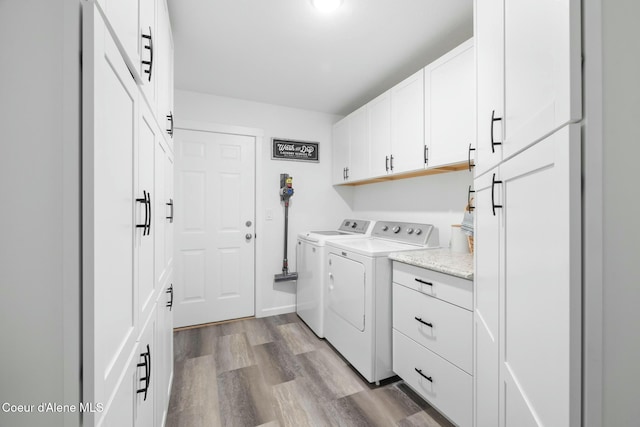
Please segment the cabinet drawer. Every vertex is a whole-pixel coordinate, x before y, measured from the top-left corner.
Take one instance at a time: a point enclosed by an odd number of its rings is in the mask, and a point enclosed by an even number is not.
[[[393,284],[393,328],[401,332],[460,368],[467,372],[472,374],[472,333],[473,317],[472,312],[436,298],[425,295],[401,285]]]
[[[473,304],[472,281],[426,269],[398,262],[393,262],[393,282],[409,287],[423,293],[440,299],[470,310],[472,310]]]
[[[463,371],[394,329],[393,334],[393,371],[426,400],[457,425],[464,427],[471,426],[472,420],[472,377]],[[416,369],[421,370],[423,375],[430,378],[429,380],[422,376]]]

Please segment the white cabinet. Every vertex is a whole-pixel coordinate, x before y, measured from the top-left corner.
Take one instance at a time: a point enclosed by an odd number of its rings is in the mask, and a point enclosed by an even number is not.
[[[111,28],[113,34],[117,34],[118,36],[116,41],[126,53],[127,61],[138,71],[140,62],[142,45],[140,35],[140,18],[141,14],[140,5],[140,0],[95,0],[104,17],[107,26]]]
[[[506,108],[504,119],[504,157],[507,158],[568,123],[581,120],[581,34],[580,23],[581,19],[580,2],[575,0],[542,0],[525,4],[504,1],[504,100]]]
[[[391,173],[400,173],[421,169],[425,166],[424,146],[424,70],[420,70],[391,89],[391,144],[389,168]]]
[[[393,288],[392,292],[393,316],[393,371],[426,400],[459,426],[472,426],[473,378],[472,358],[473,354],[473,314],[471,310],[473,288],[472,281],[393,261]]]
[[[122,51],[123,45],[104,21],[99,9],[92,3],[83,4],[83,122],[82,157],[83,297],[82,303],[83,327],[83,401],[104,404],[104,412],[83,413],[83,425],[157,426],[169,400],[156,397],[155,390],[161,383],[165,389],[170,383],[172,368],[171,355],[167,349],[171,347],[172,316],[161,317],[157,310],[165,307],[159,298],[164,297],[172,261],[172,227],[169,218],[173,211],[168,204],[173,198],[173,158],[167,142],[168,135],[160,129],[155,111],[149,104]],[[161,357],[156,351],[156,341],[163,342]]]
[[[157,367],[156,371],[155,388],[155,426],[164,426],[166,421],[173,377],[173,284],[172,272],[167,275],[165,284],[158,296],[156,312],[157,318],[157,324],[155,342],[155,363]]]
[[[173,224],[175,207],[174,206],[173,183],[173,153],[168,149],[166,140],[160,139],[156,142],[155,157],[155,184],[154,217],[155,229],[154,233],[155,241],[155,285],[157,289],[162,289],[173,266]]]
[[[492,192],[496,193],[493,184],[493,176],[490,172],[479,177],[474,181],[476,214],[478,218],[474,228],[474,253],[475,257],[474,280],[474,329],[475,341],[474,388],[475,404],[474,409],[476,427],[498,427],[499,389],[499,297],[500,246],[502,210],[498,209],[494,217],[491,208]]]
[[[343,184],[347,179],[347,170],[349,163],[349,152],[350,148],[349,143],[349,118],[347,117],[333,125],[333,136],[332,167],[332,180],[333,184]]]
[[[370,145],[369,150],[369,166],[370,176],[374,177],[386,175],[389,171],[389,157],[391,150],[391,91],[386,92],[369,102],[368,114]]]
[[[155,184],[156,180],[154,174],[155,149],[160,137],[160,132],[153,116],[146,103],[140,102],[139,109],[138,138],[136,142],[135,159],[136,182],[135,205],[135,216],[136,230],[135,237],[136,279],[135,287],[138,293],[138,310],[140,322],[146,322],[154,306],[157,295],[158,286],[154,277],[154,252],[155,238],[157,238],[156,228],[164,224],[156,222],[155,211],[155,204],[158,195],[155,190]]]
[[[472,38],[430,64],[424,69],[425,129],[425,142],[427,149],[427,167],[435,167],[464,162],[468,160],[469,144],[475,145],[475,77],[473,38]]]
[[[504,115],[504,21],[503,16],[504,0],[475,0],[474,5],[474,40],[476,52],[477,130],[475,173],[477,177],[502,161],[502,149],[500,145],[503,141],[502,130],[502,119]]]
[[[367,178],[379,177],[386,175],[424,169],[424,74],[421,70],[368,103],[369,165]]]
[[[580,2],[573,0],[545,0],[525,5],[499,0],[475,1],[475,19],[477,55],[478,117],[477,166],[476,175],[484,173],[503,159],[508,158],[567,124],[581,120],[581,55]]]
[[[85,35],[83,43],[84,60],[83,79],[83,183],[83,365],[83,399],[87,402],[103,402],[107,410],[118,387],[121,375],[126,369],[138,335],[138,296],[135,289],[134,262],[134,151],[136,146],[138,107],[138,89],[116,45],[106,29],[101,17],[95,8],[86,8],[83,21]],[[91,424],[103,414],[84,414]]]
[[[580,208],[580,125],[570,125],[563,128],[509,160],[476,181],[476,243],[477,289],[475,322],[476,340],[476,406],[477,425],[515,426],[528,425],[580,426],[581,319]]]
[[[158,44],[157,59],[158,63],[157,76],[157,110],[156,114],[161,130],[169,136],[167,141],[172,152],[173,150],[173,87],[174,49],[169,17],[169,13],[166,0],[157,0]]]
[[[369,177],[369,137],[368,114],[368,105],[365,105],[348,116],[350,129],[349,134],[349,165],[347,171],[347,180],[357,180]]]
[[[333,184],[340,184],[351,181],[367,178],[369,174],[369,140],[368,117],[368,106],[366,105],[352,113],[334,125],[333,132]]]

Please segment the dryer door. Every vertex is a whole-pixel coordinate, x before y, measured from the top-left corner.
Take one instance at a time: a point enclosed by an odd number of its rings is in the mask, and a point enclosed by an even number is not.
[[[365,267],[362,263],[330,252],[329,259],[328,308],[341,318],[360,331],[364,331],[365,327]]]

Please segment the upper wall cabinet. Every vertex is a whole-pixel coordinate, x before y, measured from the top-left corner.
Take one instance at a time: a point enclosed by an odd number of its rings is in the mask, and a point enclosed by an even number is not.
[[[473,39],[470,39],[426,67],[424,72],[425,106],[425,142],[427,149],[427,167],[433,167],[448,165],[468,161],[469,144],[475,145],[475,80]]]
[[[563,126],[581,120],[581,85],[580,2],[576,0],[543,0],[524,5],[502,0],[476,1],[475,10],[476,15],[475,22],[477,52],[478,112],[478,146],[476,175],[481,174],[503,159],[509,158]]]
[[[369,166],[370,176],[383,176],[389,173],[389,157],[391,150],[391,91],[389,90],[368,103],[368,121],[370,142],[369,143]]]
[[[170,139],[173,129],[173,46],[168,9],[166,0],[95,0],[103,16],[112,35],[124,54],[125,61],[141,88],[143,95],[157,119],[160,126]]]
[[[368,105],[365,105],[334,125],[333,132],[333,184],[342,184],[349,181],[359,180],[368,177],[369,159]]]
[[[391,89],[391,141],[390,162],[390,172],[399,173],[424,168],[424,70],[420,70]]]
[[[470,146],[475,140],[475,96],[473,39],[468,41],[404,80],[334,125],[334,157],[340,164],[334,164],[334,184],[355,184],[441,172],[466,169]],[[365,130],[362,119],[366,110],[367,125]],[[349,131],[342,121],[352,122]],[[351,142],[345,144],[343,138]]]
[[[173,85],[174,49],[169,17],[169,12],[165,0],[159,0],[157,12],[158,28],[158,43],[159,47],[157,52],[158,60],[157,80],[158,84],[157,89],[157,115],[160,126],[168,137],[167,140],[172,149],[173,127]]]

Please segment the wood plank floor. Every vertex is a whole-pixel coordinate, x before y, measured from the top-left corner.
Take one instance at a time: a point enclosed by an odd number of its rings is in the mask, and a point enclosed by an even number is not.
[[[453,425],[396,377],[378,386],[369,384],[324,340],[317,338],[295,313],[258,319],[254,318],[174,332],[174,378],[166,427],[240,426],[244,427],[363,426],[399,427],[422,426],[433,427]]]

